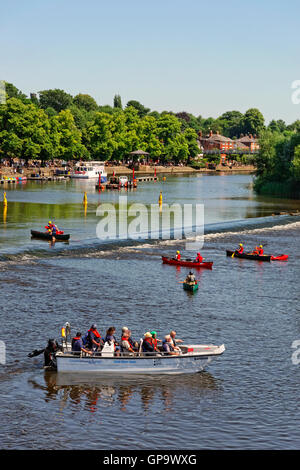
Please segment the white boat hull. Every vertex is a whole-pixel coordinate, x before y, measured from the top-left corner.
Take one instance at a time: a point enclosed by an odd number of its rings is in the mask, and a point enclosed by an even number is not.
[[[179,374],[200,372],[214,359],[222,354],[225,350],[224,345],[218,346],[209,345],[207,346],[201,346],[202,350],[177,356],[122,356],[118,357],[86,356],[76,356],[69,353],[58,353],[56,357],[57,363],[57,371],[68,373],[72,372],[77,373],[110,374],[116,374],[121,375],[126,374]]]

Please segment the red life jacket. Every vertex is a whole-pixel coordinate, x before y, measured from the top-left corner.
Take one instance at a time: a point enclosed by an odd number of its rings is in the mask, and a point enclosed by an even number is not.
[[[201,255],[197,255],[196,262],[200,262],[200,264],[203,260],[203,257]]]
[[[238,253],[242,254],[244,250],[244,247],[240,247],[238,250]]]
[[[132,347],[129,341],[129,338],[127,337],[123,337],[122,336],[121,341],[126,341],[128,344],[130,348],[131,350],[132,348]]]
[[[179,254],[177,254],[176,257],[177,260],[180,260],[181,259],[181,255]]]
[[[261,248],[258,249],[258,253],[261,257],[262,256],[264,252],[265,251]]]
[[[157,350],[157,348],[158,340],[154,338],[152,338],[152,344],[154,345],[154,349]]]
[[[146,337],[143,341],[148,343],[153,346],[154,346],[155,349],[155,345],[153,345],[153,341],[152,338],[147,337],[147,339]]]
[[[91,329],[87,331],[89,332],[93,332],[93,333],[96,337],[100,339],[101,337],[100,333],[96,330]]]

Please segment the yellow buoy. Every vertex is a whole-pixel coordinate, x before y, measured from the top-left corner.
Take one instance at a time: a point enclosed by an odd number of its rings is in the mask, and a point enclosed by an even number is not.
[[[159,199],[158,201],[159,205],[162,205],[162,192],[160,192]]]
[[[7,205],[4,205],[3,208],[3,223],[6,224],[7,212]]]

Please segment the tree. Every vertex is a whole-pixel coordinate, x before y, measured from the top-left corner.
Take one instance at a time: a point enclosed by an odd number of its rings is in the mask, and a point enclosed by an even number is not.
[[[135,108],[138,112],[139,117],[143,117],[144,116],[150,112],[150,108],[148,108],[144,107],[141,103],[135,100],[128,101],[126,108],[131,107]]]
[[[122,105],[121,96],[118,94],[117,93],[114,97],[114,103],[113,101],[114,108],[122,109]]]
[[[90,111],[94,111],[98,110],[98,106],[94,98],[87,94],[77,94],[73,99],[73,103],[76,107],[81,108],[88,112]]]
[[[264,122],[264,118],[262,114],[259,110],[255,108],[248,109],[245,114],[242,121],[243,133],[246,134],[250,134],[254,135],[255,134],[259,136],[265,128]]]
[[[183,134],[188,146],[188,160],[194,158],[200,153],[200,149],[197,142],[197,132],[192,128],[187,128]]]
[[[3,82],[5,83],[5,90],[7,99],[12,98],[16,98],[22,101],[22,102],[26,102],[28,100],[26,95],[17,88],[12,84],[7,82]]]
[[[76,127],[73,116],[70,110],[62,110],[62,111],[51,119],[52,133],[53,145],[55,149],[55,157],[58,158],[67,160],[84,158],[89,160],[90,156],[86,148],[82,143],[82,134]]]
[[[16,98],[10,98],[5,105],[0,105],[0,133],[1,151],[10,156],[27,159],[25,160],[40,158],[45,160],[53,157],[53,148],[51,136],[51,126],[47,114],[42,110],[31,104],[27,104]]]
[[[292,166],[291,168],[292,174],[295,180],[300,182],[300,145],[296,146],[294,152],[294,157],[292,161]]]
[[[117,145],[113,137],[113,132],[115,128],[112,115],[107,113],[97,112],[95,116],[94,122],[90,123],[87,127],[85,133],[86,144],[88,149],[93,156],[100,160],[107,160],[111,158],[115,149],[116,149]]]
[[[219,117],[217,121],[219,121],[221,124],[223,130],[223,134],[228,137],[230,138],[237,137],[243,132],[243,115],[241,112],[237,111],[233,110],[235,111],[228,111],[224,113]]]
[[[43,90],[39,92],[40,107],[44,109],[51,107],[58,113],[63,110],[67,109],[71,104],[73,99],[71,95],[62,90],[58,89]]]

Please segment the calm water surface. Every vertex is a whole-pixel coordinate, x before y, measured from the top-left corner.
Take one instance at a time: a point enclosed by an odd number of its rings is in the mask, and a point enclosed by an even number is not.
[[[168,178],[166,183],[143,183],[136,191],[127,193],[129,202],[157,203],[159,191],[163,191],[164,202],[205,203],[206,234],[202,255],[215,263],[212,271],[200,271],[197,275],[200,285],[198,292],[192,296],[179,285],[189,270],[161,264],[161,254],[172,255],[178,248],[185,254],[183,240],[100,243],[96,236],[96,208],[100,201],[118,203],[118,193],[96,193],[93,183],[76,181],[40,185],[33,183],[7,190],[8,213],[0,215],[0,260],[1,338],[6,344],[6,365],[0,367],[0,415],[1,421],[0,448],[13,449],[262,449],[294,449],[300,446],[299,407],[300,366],[292,363],[292,342],[300,339],[299,281],[300,277],[300,219],[292,216],[271,216],[276,212],[300,209],[300,201],[256,197],[251,190],[251,177],[247,175],[202,175]],[[44,347],[49,336],[59,338],[61,326],[68,320],[76,334],[77,328],[84,332],[96,321],[102,334],[113,324],[119,334],[123,325],[131,327],[134,338],[139,339],[146,330],[155,329],[161,339],[172,327],[185,342],[225,344],[226,352],[203,373],[175,377],[101,378],[43,372],[42,355],[34,359],[27,358],[27,352]],[[227,258],[224,252],[242,242],[250,249],[262,242],[267,253],[290,254],[288,262],[263,263]],[[30,240],[30,228],[41,229],[49,219],[55,219],[57,224],[72,235],[70,243],[51,246],[46,242]],[[86,214],[81,204],[84,190],[88,193],[89,204]]]

